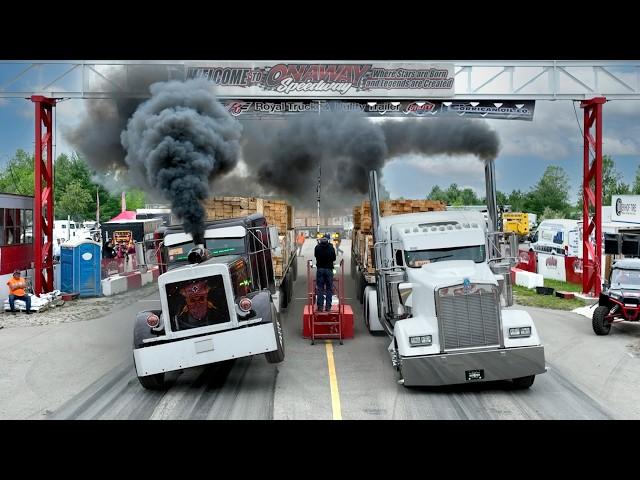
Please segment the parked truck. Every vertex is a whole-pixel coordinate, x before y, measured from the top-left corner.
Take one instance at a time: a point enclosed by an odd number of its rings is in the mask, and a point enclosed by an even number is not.
[[[512,380],[516,388],[528,388],[533,384],[535,375],[546,372],[544,350],[532,317],[524,310],[502,309],[499,284],[505,273],[503,259],[491,255],[496,249],[496,242],[490,241],[484,217],[479,211],[437,211],[380,217],[376,173],[370,172],[371,213],[374,247],[374,270],[367,278],[363,294],[365,323],[370,331],[385,331],[391,339],[388,349],[392,363],[399,373],[401,383],[406,386],[439,385],[500,380]]]
[[[163,389],[167,386],[166,373],[173,371],[262,353],[271,364],[284,360],[284,339],[279,317],[279,285],[274,275],[272,252],[278,241],[277,228],[269,227],[262,213],[243,218],[213,221],[205,223],[204,244],[195,245],[191,235],[185,232],[181,226],[161,227],[156,235],[157,252],[164,271],[158,278],[161,309],[138,312],[134,327],[133,354],[136,373],[142,386],[151,389]]]

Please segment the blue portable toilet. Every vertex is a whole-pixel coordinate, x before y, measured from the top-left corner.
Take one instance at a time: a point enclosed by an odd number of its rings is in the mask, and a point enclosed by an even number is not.
[[[87,239],[75,238],[62,244],[60,257],[61,271],[61,291],[69,293],[79,293],[80,297],[101,296],[101,245],[94,241]]]

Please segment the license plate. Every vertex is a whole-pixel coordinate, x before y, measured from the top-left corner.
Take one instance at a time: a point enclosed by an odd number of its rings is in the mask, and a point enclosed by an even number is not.
[[[465,372],[467,381],[480,380],[484,379],[484,370],[480,369],[476,370],[469,370]]]
[[[214,350],[213,341],[214,340],[208,339],[200,341],[198,341],[194,342],[196,354],[203,353],[205,352]]]

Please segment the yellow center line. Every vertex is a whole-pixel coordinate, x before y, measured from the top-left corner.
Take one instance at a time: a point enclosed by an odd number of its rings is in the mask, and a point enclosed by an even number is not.
[[[332,403],[333,420],[342,420],[341,409],[338,386],[333,353],[333,347],[331,342],[326,342],[326,349],[328,364],[329,376],[331,393]]]

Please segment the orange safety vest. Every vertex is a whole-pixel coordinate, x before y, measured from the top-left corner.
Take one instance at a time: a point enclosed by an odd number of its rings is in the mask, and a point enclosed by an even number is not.
[[[17,288],[13,289],[15,285],[20,284],[26,285],[26,282],[24,278],[20,277],[17,279],[13,277],[11,277],[7,283],[9,287],[10,292],[8,293],[18,296],[23,296],[25,295],[25,291],[24,287]]]

